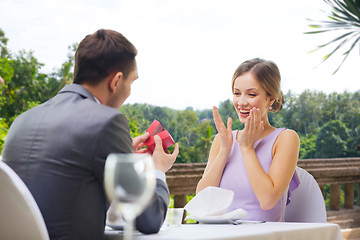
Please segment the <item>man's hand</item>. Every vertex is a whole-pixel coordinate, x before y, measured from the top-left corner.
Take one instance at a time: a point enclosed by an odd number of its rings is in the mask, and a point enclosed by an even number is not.
[[[167,154],[164,150],[162,145],[162,141],[160,137],[156,135],[155,137],[154,135],[155,145],[156,145],[153,154],[154,164],[156,169],[163,171],[165,173],[170,169],[175,161],[177,156],[179,152],[179,147],[177,142],[175,146],[174,150],[172,154]]]
[[[146,153],[150,151],[146,148],[140,149],[145,146],[145,141],[149,138],[149,134],[147,131],[145,134],[138,136],[132,139],[133,143],[132,144],[134,152],[135,153]]]

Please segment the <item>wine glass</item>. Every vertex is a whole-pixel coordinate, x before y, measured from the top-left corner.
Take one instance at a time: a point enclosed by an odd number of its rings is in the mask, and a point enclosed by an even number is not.
[[[123,217],[125,222],[124,231],[124,240],[131,240],[134,226],[134,221],[137,216],[141,214],[152,198],[155,188],[156,181],[155,178],[155,173],[152,156],[148,154],[132,153],[128,153],[122,154],[110,154],[107,158],[104,173],[104,182],[107,195],[110,201],[116,201],[119,210]]]

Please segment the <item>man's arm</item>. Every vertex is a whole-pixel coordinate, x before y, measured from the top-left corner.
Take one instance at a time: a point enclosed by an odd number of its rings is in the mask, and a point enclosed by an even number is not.
[[[155,168],[161,170],[156,170],[158,175],[157,179],[155,192],[149,204],[142,214],[136,218],[136,227],[140,232],[147,233],[155,233],[159,231],[164,221],[169,203],[169,192],[165,180],[165,173],[172,165],[175,160],[178,153],[178,144],[176,146],[173,154],[166,154],[163,149],[161,139],[156,138],[156,144],[157,148],[155,148],[153,157]],[[99,152],[97,160],[102,161],[104,166],[107,156],[111,153],[129,153],[133,152],[132,140],[130,136],[130,131],[127,119],[124,114],[119,114],[109,122],[102,132],[99,141]],[[98,176],[100,176],[103,183],[103,175],[104,167],[103,165],[101,172],[98,172]]]
[[[165,153],[162,143],[161,139],[158,135],[154,137],[155,143],[155,148],[153,154],[154,165],[156,170],[157,178],[157,183],[155,193],[149,205],[146,209],[136,220],[136,227],[140,232],[147,233],[157,233],[160,229],[166,216],[167,210],[169,203],[169,191],[165,181],[165,172],[169,170],[175,161],[177,156],[179,152],[179,147],[177,142],[174,149],[172,154]]]
[[[148,206],[145,210],[141,215],[137,217],[136,222],[136,229],[143,233],[149,234],[152,233],[157,233],[160,229],[166,216],[167,210],[169,203],[169,192],[167,186],[165,182],[157,178],[156,183],[156,187],[155,192]]]

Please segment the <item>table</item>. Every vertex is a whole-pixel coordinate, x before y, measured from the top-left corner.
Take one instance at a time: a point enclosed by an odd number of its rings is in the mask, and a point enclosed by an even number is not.
[[[292,240],[340,240],[342,239],[340,227],[336,224],[328,223],[301,223],[268,222],[264,223],[248,223],[239,225],[225,224],[184,224],[179,227],[163,227],[158,234],[145,235],[138,232],[135,233],[134,240],[216,240],[269,240],[283,240],[287,239]],[[106,231],[106,239],[113,240],[122,240],[122,231]]]

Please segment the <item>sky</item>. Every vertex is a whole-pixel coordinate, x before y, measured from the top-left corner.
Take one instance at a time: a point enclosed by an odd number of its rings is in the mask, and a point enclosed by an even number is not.
[[[291,92],[298,94],[306,90],[321,91],[326,93],[347,91],[352,92],[360,90],[360,49],[357,45],[337,74],[331,75],[343,59],[341,54],[348,49],[340,49],[340,53],[320,64],[323,56],[333,49],[329,48],[309,53],[319,45],[329,41],[340,34],[304,34],[309,28],[310,20],[325,20],[330,7],[322,0],[270,0],[128,0],[0,0],[0,26],[9,40],[7,46],[13,54],[21,50],[32,51],[39,62],[46,64],[40,72],[50,73],[60,68],[62,63],[66,61],[69,52],[68,47],[74,43],[78,43],[86,36],[101,28],[115,30],[121,33],[135,45],[138,51],[137,59],[139,78],[132,86],[132,94],[125,103],[144,103],[181,110],[191,106],[195,110],[210,109],[221,102],[232,98],[231,89],[231,77],[237,66],[246,60],[257,57],[273,61],[278,65],[282,77],[281,86],[283,93]]]

